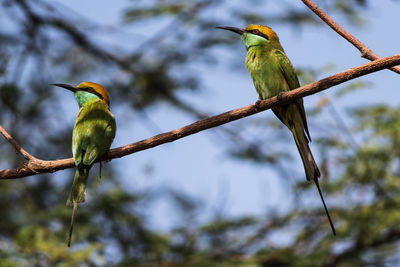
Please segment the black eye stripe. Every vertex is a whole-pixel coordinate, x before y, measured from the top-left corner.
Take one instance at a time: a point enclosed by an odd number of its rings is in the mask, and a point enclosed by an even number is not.
[[[100,98],[101,99],[103,99],[103,96],[101,94],[94,90],[94,88],[90,87],[84,89],[86,90],[86,91],[90,93],[94,94]]]
[[[258,30],[247,30],[247,32],[260,36],[268,40],[269,40],[269,37],[265,34]]]

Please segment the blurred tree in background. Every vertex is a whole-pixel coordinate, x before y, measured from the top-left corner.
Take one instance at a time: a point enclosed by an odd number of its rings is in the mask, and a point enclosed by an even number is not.
[[[205,223],[198,219],[201,209],[201,201],[179,190],[179,186],[150,192],[137,192],[121,183],[114,165],[109,163],[101,181],[91,177],[90,200],[78,213],[72,248],[68,249],[65,243],[71,209],[65,207],[65,201],[72,182],[72,172],[66,172],[62,179],[56,174],[26,179],[0,181],[0,266],[310,266],[375,266],[394,265],[399,262],[400,218],[400,109],[383,105],[359,107],[348,112],[356,126],[350,130],[340,121],[334,106],[335,99],[323,97],[319,105],[307,113],[318,121],[321,133],[313,133],[315,146],[320,153],[324,192],[332,204],[330,208],[339,234],[333,239],[321,205],[309,205],[309,192],[316,189],[306,182],[295,183],[293,190],[296,195],[291,210],[286,213],[270,211],[263,217],[255,216],[227,217],[220,215]],[[94,22],[53,1],[0,0],[0,123],[32,154],[43,159],[70,157],[71,134],[72,124],[63,123],[62,99],[59,91],[49,87],[52,82],[76,83],[90,79],[101,82],[111,92],[112,109],[123,109],[123,114],[135,114],[135,119],[158,133],[157,126],[151,119],[152,108],[163,104],[197,119],[214,113],[188,102],[180,93],[195,98],[204,85],[194,65],[217,66],[220,62],[216,49],[237,47],[238,39],[227,35],[209,34],[218,25],[240,26],[251,23],[274,24],[287,24],[292,27],[302,27],[310,24],[323,25],[308,9],[294,1],[282,2],[282,11],[263,15],[259,11],[220,0],[166,1],[130,1],[121,19],[124,24],[141,29],[143,34],[133,39],[101,40],[101,32],[117,30],[98,27]],[[224,139],[221,149],[238,160],[246,160],[269,165],[286,179],[289,171],[281,164],[293,161],[290,153],[282,149],[288,133],[275,119],[269,125],[250,118],[237,124],[218,127],[214,139]],[[180,223],[168,232],[158,231],[148,226],[147,209],[154,200],[165,198],[174,206],[174,215]],[[368,0],[332,0],[319,2],[326,11],[343,16],[351,25],[361,25],[364,19],[362,14],[368,7]],[[23,160],[4,139],[0,140],[0,168],[11,168],[21,164]],[[275,127],[271,134],[255,138],[247,138],[240,130],[248,127],[265,128]],[[298,69],[304,83],[315,80],[319,70]],[[353,82],[337,94],[338,102],[343,94],[366,86],[361,82]],[[320,119],[323,115],[335,117],[336,126]],[[130,117],[116,117],[120,125],[129,124]],[[248,7],[258,5],[261,1],[246,1]],[[284,236],[285,242],[275,242],[277,236]]]

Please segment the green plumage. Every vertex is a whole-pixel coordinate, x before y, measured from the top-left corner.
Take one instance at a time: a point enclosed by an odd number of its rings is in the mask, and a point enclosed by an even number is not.
[[[271,43],[272,41],[263,45],[251,46],[248,50],[246,58],[246,65],[251,75],[260,100],[275,96],[282,92],[288,91],[299,87],[300,85],[293,66],[287,57],[278,41]],[[307,179],[314,180],[320,176],[319,170],[308,145],[309,140],[311,140],[308,129],[305,112],[302,99],[298,99],[296,102],[283,106],[279,106],[272,109],[275,114],[289,129],[292,133],[303,162]],[[244,42],[251,42],[251,38],[246,38]]]
[[[75,203],[84,202],[86,197],[86,185],[89,171],[94,162],[108,150],[114,138],[116,130],[116,124],[115,119],[105,102],[99,99],[94,98],[86,101],[81,108],[77,117],[73,131],[72,144],[72,150],[75,163],[77,168],[71,191],[66,204],[71,206]]]
[[[250,73],[260,100],[266,99],[294,89],[300,87],[297,75],[293,66],[284,51],[275,32],[270,28],[266,26],[252,24],[243,29],[232,27],[216,27],[218,28],[231,31],[239,34],[247,50],[246,61],[246,66]],[[331,219],[318,183],[320,172],[308,144],[311,139],[309,134],[305,112],[302,98],[285,105],[280,105],[272,109],[275,114],[289,129],[292,133],[303,163],[307,180],[315,182],[331,227],[333,234],[336,234],[334,226]]]
[[[109,109],[109,97],[106,89],[97,83],[89,82],[83,82],[76,87],[66,84],[52,84],[64,88],[73,92],[80,108],[73,131],[72,142],[72,149],[76,170],[70,194],[67,200],[67,206],[73,206],[73,209],[68,240],[68,246],[70,246],[73,229],[75,215],[78,207],[78,203],[85,202],[86,198],[86,187],[90,169],[95,162],[110,148],[116,133],[116,121]]]

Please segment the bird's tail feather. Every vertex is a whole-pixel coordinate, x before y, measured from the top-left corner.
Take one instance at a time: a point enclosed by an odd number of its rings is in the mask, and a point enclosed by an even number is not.
[[[83,202],[85,202],[86,196],[86,186],[88,177],[89,169],[91,168],[77,168],[76,171],[73,183],[70,194],[67,201],[67,206],[73,206],[73,210],[71,220],[70,228],[67,245],[70,247],[72,234],[73,231],[74,221],[78,205],[78,203]]]
[[[68,242],[67,244],[69,248],[71,244],[72,233],[73,231],[74,220],[78,205],[76,202],[74,203],[73,204],[73,210],[71,220],[70,229],[68,238]]]
[[[89,168],[84,168],[78,169],[77,167],[71,191],[66,204],[68,206],[72,206],[75,204],[73,203],[78,203],[85,202],[86,196],[86,186],[88,178]]]
[[[306,175],[307,180],[314,181],[316,185],[327,216],[334,236],[336,235],[336,231],[334,226],[328,209],[325,203],[319,184],[318,179],[320,176],[320,172],[316,163],[313,156],[308,144],[308,140],[304,132],[303,127],[294,127],[291,129],[297,146],[299,152],[301,156]]]
[[[291,129],[299,152],[302,160],[306,175],[307,180],[311,181],[319,178],[320,176],[320,172],[318,167],[315,161],[311,151],[308,144],[308,140],[306,136],[302,127],[296,127],[296,126]]]

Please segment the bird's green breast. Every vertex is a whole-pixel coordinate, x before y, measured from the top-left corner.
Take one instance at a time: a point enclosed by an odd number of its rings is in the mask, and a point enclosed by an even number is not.
[[[254,85],[256,89],[260,99],[266,99],[277,95],[281,91],[285,91],[289,90],[287,83],[284,76],[281,71],[279,62],[273,52],[273,49],[265,49],[262,47],[250,47],[247,52],[246,61],[246,66],[252,77]]]

